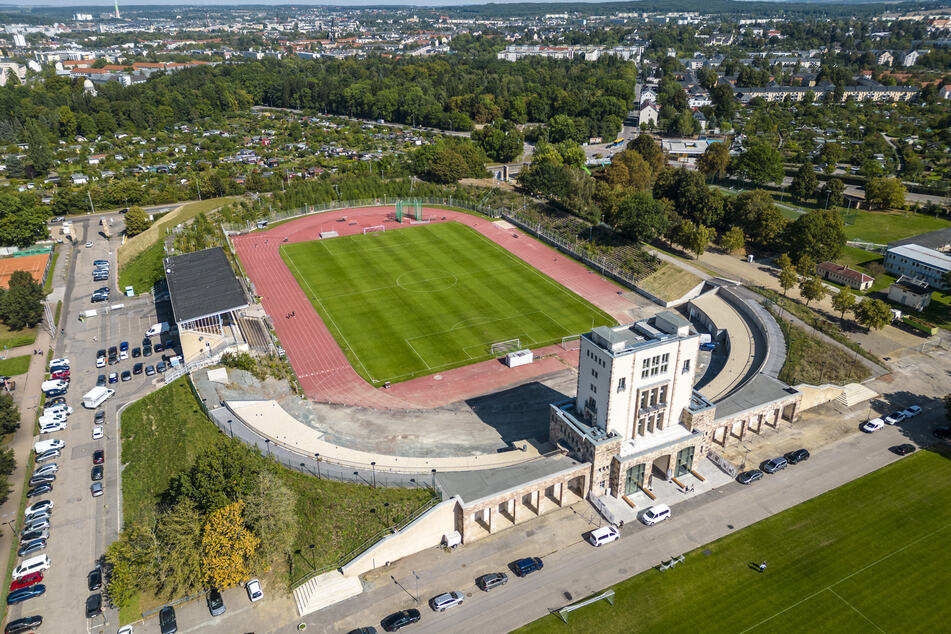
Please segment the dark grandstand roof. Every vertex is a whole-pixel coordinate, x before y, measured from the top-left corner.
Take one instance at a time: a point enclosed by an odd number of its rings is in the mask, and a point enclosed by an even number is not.
[[[888,243],[888,247],[892,247],[915,244],[931,249],[942,251],[946,251],[951,243],[951,227],[947,227],[941,229],[898,240]]]
[[[212,248],[204,250],[166,258],[164,265],[174,317],[177,323],[214,315],[247,306],[248,302],[240,284],[234,274],[222,248]]]

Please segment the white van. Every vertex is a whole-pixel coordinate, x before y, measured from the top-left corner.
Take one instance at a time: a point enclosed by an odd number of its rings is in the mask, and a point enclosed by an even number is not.
[[[65,423],[67,420],[67,416],[63,413],[53,413],[47,414],[45,413],[38,418],[38,423],[41,427],[45,424],[54,423]]]
[[[152,325],[146,332],[144,337],[152,337],[160,335],[169,331],[170,327],[168,322],[163,322]]]
[[[619,530],[614,526],[610,525],[593,530],[589,533],[588,540],[593,546],[599,546],[619,539],[620,535]]]
[[[67,389],[69,385],[68,382],[61,379],[56,379],[52,380],[44,381],[41,385],[41,389],[43,392],[47,392],[51,390],[63,389]]]
[[[47,554],[43,554],[23,561],[12,571],[12,578],[16,580],[35,572],[46,570],[50,568],[50,560]]]
[[[671,513],[670,507],[665,504],[660,504],[648,508],[641,517],[641,521],[648,526],[658,523],[669,518]]]
[[[53,415],[59,415],[59,414],[67,416],[71,415],[73,412],[72,408],[64,403],[59,404],[55,405],[45,408],[42,415],[44,416]]]
[[[101,386],[97,386],[88,392],[83,396],[83,406],[88,409],[93,409],[97,408],[106,400],[115,394],[115,390]]]
[[[49,440],[43,440],[39,441],[34,444],[34,450],[37,455],[53,449],[61,449],[65,447],[65,442],[59,439],[51,439]]]

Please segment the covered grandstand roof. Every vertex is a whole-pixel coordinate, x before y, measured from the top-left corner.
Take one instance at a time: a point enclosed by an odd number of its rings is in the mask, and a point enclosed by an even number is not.
[[[230,265],[222,248],[213,248],[166,258],[164,265],[175,322],[180,323],[214,315],[245,307],[248,303],[246,296]]]

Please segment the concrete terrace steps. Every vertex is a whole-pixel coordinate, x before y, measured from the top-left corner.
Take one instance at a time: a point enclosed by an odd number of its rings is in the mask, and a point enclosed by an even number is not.
[[[835,402],[849,408],[877,397],[878,393],[862,384],[852,383],[843,386],[843,392],[835,400]]]
[[[358,577],[348,577],[335,570],[311,578],[299,586],[293,589],[293,596],[300,616],[304,616],[362,593],[364,589]]]

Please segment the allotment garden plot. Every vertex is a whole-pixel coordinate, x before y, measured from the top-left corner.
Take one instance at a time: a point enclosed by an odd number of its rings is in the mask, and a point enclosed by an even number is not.
[[[607,314],[465,225],[453,222],[418,226],[281,246],[281,256],[358,373],[373,384],[404,380],[499,356],[502,341],[523,348],[536,348],[614,321]]]

